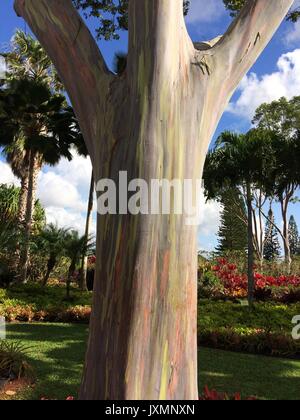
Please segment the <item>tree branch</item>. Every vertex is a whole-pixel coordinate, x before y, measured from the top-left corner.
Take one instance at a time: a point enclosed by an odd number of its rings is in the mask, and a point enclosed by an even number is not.
[[[246,4],[220,41],[211,50],[215,61],[215,70],[219,78],[226,87],[226,93],[233,92],[241,80],[251,67],[269,42],[277,29],[293,4],[293,0],[248,0]]]
[[[101,53],[93,37],[73,5],[71,0],[15,0],[15,11],[26,20],[37,37],[46,50],[53,62],[70,97],[86,141],[91,152],[98,134],[97,115],[102,111],[110,83],[113,79],[113,75],[109,72]]]

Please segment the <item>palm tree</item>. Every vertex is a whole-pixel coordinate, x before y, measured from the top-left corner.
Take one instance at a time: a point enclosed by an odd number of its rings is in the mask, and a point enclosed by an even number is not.
[[[17,30],[12,40],[11,51],[1,53],[0,55],[5,58],[6,64],[6,80],[20,79],[24,79],[24,78],[44,83],[50,87],[52,91],[59,92],[63,91],[63,86],[60,81],[55,68],[46,52],[39,42],[30,35],[21,30]]]
[[[73,230],[68,234],[66,239],[64,248],[65,256],[70,259],[70,264],[67,277],[67,296],[66,294],[67,299],[70,299],[70,290],[71,280],[74,273],[76,269],[77,264],[79,264],[82,255],[87,255],[93,249],[95,244],[93,239],[90,235],[87,239],[86,235],[80,236],[78,232]]]
[[[15,221],[15,217],[17,213],[18,209],[18,200],[19,192],[17,188],[11,185],[1,184],[0,187],[0,222],[4,224],[8,224]]]
[[[26,34],[22,30],[17,30],[12,41],[12,51],[0,54],[5,58],[6,64],[6,77],[5,82],[26,78],[30,80],[47,84],[52,90],[58,92],[63,90],[63,87],[59,80],[57,73],[51,61],[39,42],[30,35]],[[18,221],[20,226],[24,224],[26,211],[29,182],[29,155],[28,150],[24,150],[24,140],[20,132],[20,137],[16,137],[14,141],[4,147],[2,152],[6,157],[11,166],[14,175],[21,180],[21,193],[19,199],[19,208]]]
[[[248,228],[248,296],[249,304],[252,305],[254,298],[254,275],[253,271],[254,263],[255,238],[263,234],[262,225],[259,230],[256,225],[255,209],[253,209],[254,192],[257,190],[262,191],[268,188],[270,180],[270,174],[273,169],[273,162],[274,158],[271,143],[273,139],[267,133],[260,130],[251,130],[246,134],[237,134],[228,132],[222,133],[217,142],[215,149],[208,154],[205,166],[204,175],[206,194],[209,199],[221,197],[228,189],[235,187],[241,189],[247,209],[247,216],[245,221]],[[259,211],[262,217],[262,208],[259,206]],[[255,249],[259,255],[258,243]]]
[[[43,286],[46,286],[50,276],[52,272],[63,253],[65,245],[65,242],[68,237],[68,229],[60,228],[56,225],[50,224],[39,234],[39,241],[43,250],[45,251],[48,256],[47,267],[46,273],[43,279]]]
[[[53,94],[48,86],[42,83],[27,79],[9,81],[0,98],[0,144],[7,146],[15,143],[16,139],[22,139],[23,143],[22,150],[26,151],[29,163],[28,172],[28,188],[25,223],[25,244],[21,258],[22,273],[21,278],[22,283],[26,281],[29,256],[29,245],[32,226],[32,219],[38,176],[43,164],[56,165],[62,157],[72,160],[71,147],[82,143],[83,141],[76,118],[71,107],[67,106],[64,97],[58,94]]]

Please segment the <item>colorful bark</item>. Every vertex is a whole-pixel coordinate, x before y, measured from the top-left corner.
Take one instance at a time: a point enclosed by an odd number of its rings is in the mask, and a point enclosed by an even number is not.
[[[220,41],[193,46],[186,29],[182,12],[182,0],[155,0],[149,1],[129,0],[129,49],[127,70],[121,78],[109,73],[93,39],[69,0],[16,0],[16,9],[27,21],[52,58],[70,95],[91,155],[96,179],[109,178],[118,181],[119,171],[127,171],[129,180],[141,178],[149,182],[153,179],[200,179],[209,142],[232,92],[268,42],[291,5],[293,0],[255,0],[248,3],[238,19]],[[97,254],[96,278],[88,348],[80,399],[197,399],[197,274],[196,229],[185,225],[184,217],[172,215],[123,215],[98,217]]]

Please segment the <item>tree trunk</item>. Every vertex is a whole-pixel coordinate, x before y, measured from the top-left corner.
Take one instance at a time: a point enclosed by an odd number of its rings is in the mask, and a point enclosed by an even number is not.
[[[290,273],[292,261],[290,245],[289,237],[289,233],[288,224],[289,226],[288,219],[288,208],[289,200],[290,199],[286,198],[280,200],[282,216],[283,224],[283,231],[282,231],[285,259],[286,264],[288,273]]]
[[[93,203],[95,187],[94,172],[92,171],[89,196],[86,223],[85,232],[85,236],[88,240],[90,232],[91,223],[92,221],[92,217]],[[80,278],[80,289],[83,291],[87,290],[87,272],[88,260],[88,256],[84,254],[82,257],[81,263]]]
[[[33,152],[30,152],[29,169],[29,177],[28,190],[26,211],[25,220],[24,242],[22,247],[20,263],[21,264],[20,271],[20,283],[26,283],[30,256],[30,243],[34,210],[36,195],[38,175],[40,170],[40,159],[39,155]]]
[[[55,256],[50,256],[50,257],[47,264],[47,270],[42,283],[42,284],[44,288],[47,284],[50,277],[52,271],[56,265],[57,259]]]
[[[68,273],[66,284],[66,299],[69,300],[70,300],[71,297],[70,294],[71,283],[72,277],[75,271],[76,265],[73,261],[72,262],[69,268]]]
[[[27,203],[28,190],[29,182],[29,176],[28,171],[25,171],[25,175],[21,178],[21,186],[19,198],[18,209],[18,213],[17,218],[18,228],[23,232],[24,228]],[[12,267],[12,271],[15,273],[19,273],[20,264],[21,252],[20,243],[21,242],[17,241],[15,255]]]
[[[127,171],[128,181],[141,177],[150,184],[152,179],[200,179],[210,139],[233,91],[269,41],[294,0],[253,0],[247,4],[235,22],[221,40],[194,47],[185,27],[182,10],[182,0],[155,0],[149,1],[129,0],[129,48],[127,69],[122,77],[113,76],[108,70],[95,42],[69,0],[15,0],[16,9],[27,21],[52,58],[66,87],[79,120],[92,161],[96,180],[107,178],[118,181],[119,171]],[[126,215],[121,211],[119,215],[98,216],[96,278],[87,355],[80,395],[81,399],[148,399],[198,400],[197,377],[197,252],[196,227],[188,226],[183,215]]]
[[[25,217],[26,213],[27,201],[29,182],[29,175],[27,171],[25,175],[21,180],[21,187],[19,199],[18,210],[18,222],[19,226],[23,227],[24,225]]]
[[[254,281],[254,255],[253,232],[253,222],[252,201],[252,197],[251,186],[249,182],[247,185],[247,198],[248,220],[248,301],[250,306],[252,306],[254,301],[254,290],[255,286]]]

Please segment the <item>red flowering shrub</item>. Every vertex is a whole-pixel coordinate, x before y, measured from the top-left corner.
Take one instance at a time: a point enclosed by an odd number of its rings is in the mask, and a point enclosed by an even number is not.
[[[235,394],[231,396],[225,393],[220,393],[215,390],[210,390],[206,385],[205,387],[202,395],[199,396],[199,400],[204,401],[241,401],[242,399],[241,394],[239,393],[235,393]],[[255,397],[248,397],[250,398],[246,398],[246,400],[257,400],[257,398]]]
[[[280,300],[281,300],[278,292],[272,290],[280,288],[281,295],[288,303],[290,293],[293,293],[293,301],[298,301],[300,296],[300,277],[295,275],[291,275],[269,276],[256,272],[254,273],[255,285],[255,294],[258,299],[265,299],[271,297],[272,293]],[[217,260],[217,264],[212,267],[212,271],[221,284],[222,288],[221,292],[224,297],[243,298],[247,297],[248,283],[248,279],[247,274],[242,274],[239,272],[236,264],[229,263],[224,257]],[[299,287],[299,291],[295,290]]]

